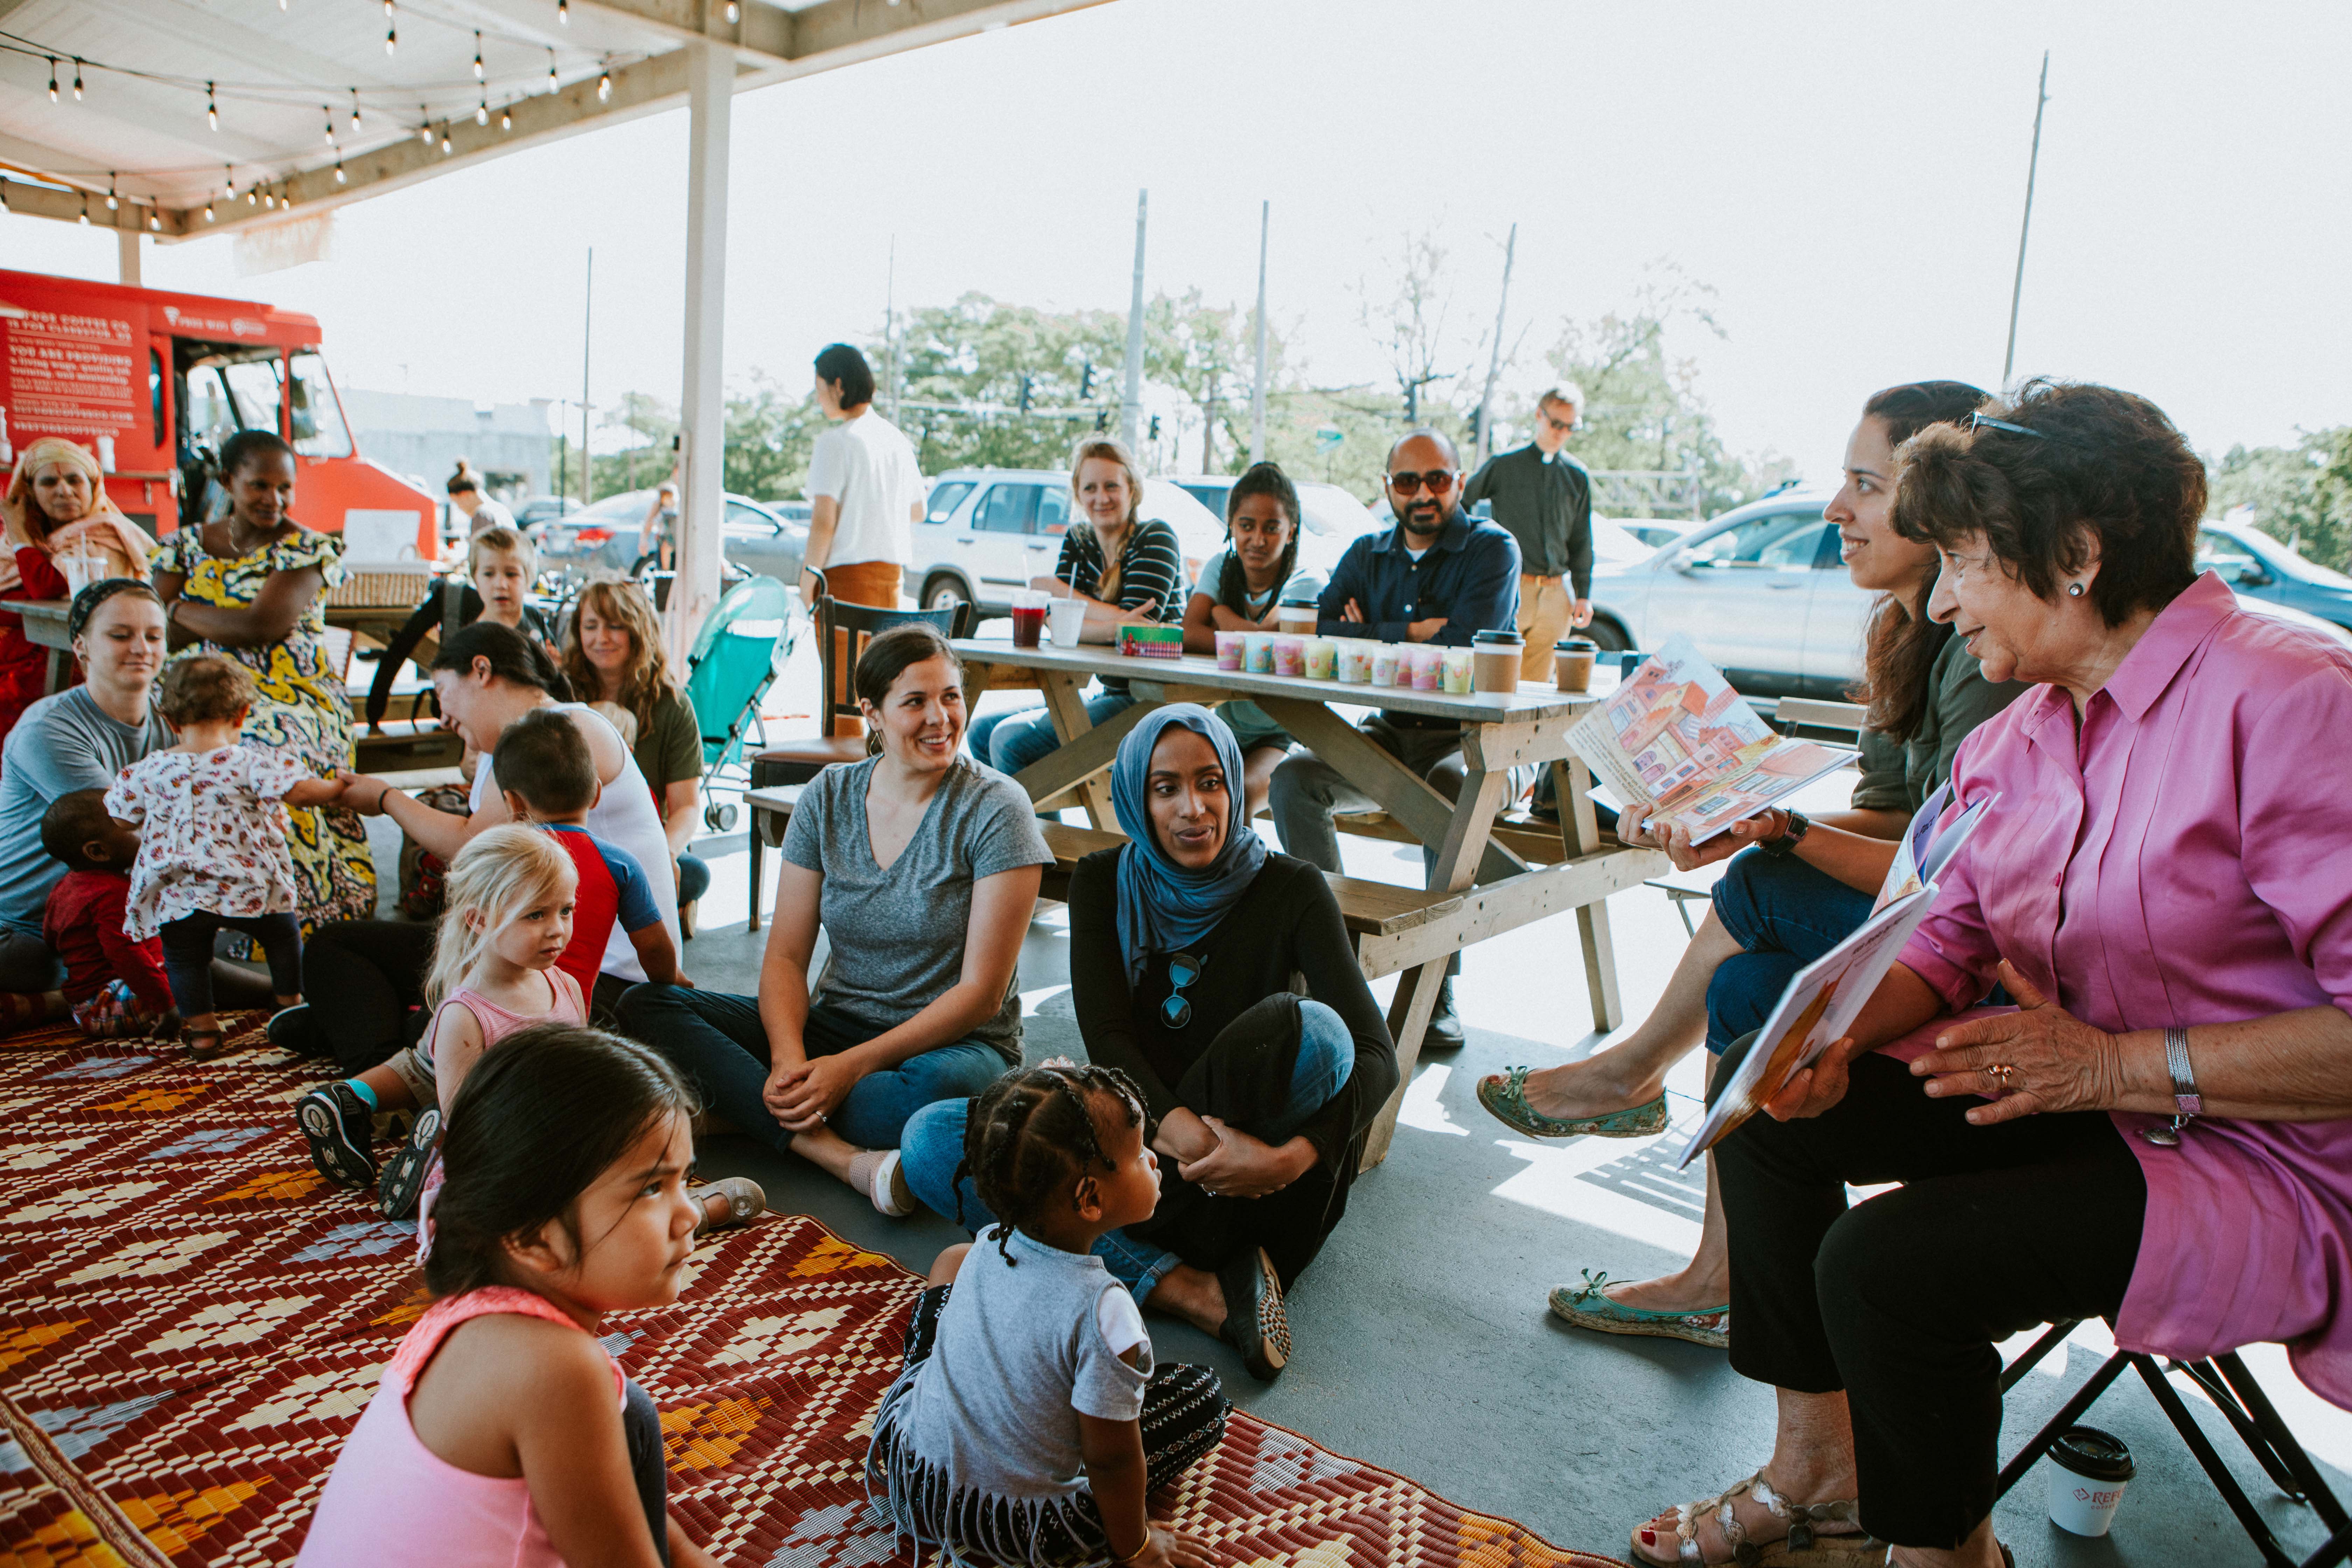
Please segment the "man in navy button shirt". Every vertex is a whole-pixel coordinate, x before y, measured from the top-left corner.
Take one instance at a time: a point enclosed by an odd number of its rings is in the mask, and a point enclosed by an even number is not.
[[[1460,464],[1454,443],[1437,430],[1412,430],[1396,443],[1387,458],[1387,490],[1398,524],[1385,532],[1360,537],[1347,551],[1320,596],[1318,632],[1324,636],[1468,647],[1478,631],[1516,627],[1521,552],[1507,531],[1469,517],[1459,506]],[[1330,872],[1342,869],[1333,813],[1371,809],[1376,805],[1309,752],[1296,751],[1274,771],[1269,805],[1285,851]],[[1465,777],[1458,723],[1409,713],[1381,711],[1362,722],[1364,734],[1451,800]],[[1464,1037],[1454,1000],[1453,975],[1459,971],[1458,952],[1451,963],[1428,1029],[1427,1046],[1459,1047]]]

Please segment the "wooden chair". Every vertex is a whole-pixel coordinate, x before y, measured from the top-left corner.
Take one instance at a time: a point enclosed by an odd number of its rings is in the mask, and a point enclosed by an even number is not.
[[[2190,1363],[2161,1363],[2154,1355],[2118,1349],[2000,1473],[1995,1498],[2005,1495],[2126,1369],[2138,1372],[2156,1401],[2240,1522],[2268,1568],[2336,1568],[2352,1559],[2352,1520],[2238,1355],[2230,1352]],[[2221,1457],[2195,1416],[2168,1380],[2168,1371],[2179,1371],[2197,1383],[2243,1442],[2269,1478],[2292,1501],[2312,1508],[2333,1533],[2315,1553],[2299,1561],[2288,1553]],[[2063,1342],[2080,1321],[2056,1323],[2003,1371],[2000,1386],[2004,1394],[2036,1363]]]
[[[819,721],[824,732],[758,751],[751,758],[751,787],[758,789],[807,783],[830,764],[861,762],[867,755],[862,724],[858,733],[836,737],[829,732],[836,717],[861,719],[851,679],[856,661],[874,635],[897,626],[916,622],[927,623],[950,638],[968,636],[974,619],[974,606],[961,603],[934,610],[887,610],[839,601],[821,592],[814,616],[820,665]]]

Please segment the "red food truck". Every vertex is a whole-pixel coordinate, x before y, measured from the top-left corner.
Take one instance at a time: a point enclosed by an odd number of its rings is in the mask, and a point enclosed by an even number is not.
[[[110,497],[130,518],[159,537],[203,520],[221,498],[212,467],[221,442],[242,428],[275,430],[298,456],[294,516],[309,529],[345,535],[349,561],[434,560],[438,551],[436,498],[358,455],[320,351],[321,331],[315,319],[269,305],[0,270],[0,477],[28,441],[61,436],[98,453]]]

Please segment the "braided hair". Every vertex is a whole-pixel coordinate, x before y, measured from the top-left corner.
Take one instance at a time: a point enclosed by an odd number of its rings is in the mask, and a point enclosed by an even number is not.
[[[1277,465],[1270,461],[1255,464],[1234,482],[1227,493],[1227,546],[1215,596],[1218,603],[1235,613],[1247,616],[1247,578],[1237,551],[1232,548],[1232,521],[1242,501],[1257,494],[1271,497],[1282,508],[1290,526],[1290,536],[1277,565],[1273,590],[1278,595],[1296,570],[1303,522],[1300,500],[1294,483]]]
[[[1118,1101],[1126,1127],[1145,1124],[1142,1094],[1129,1075],[1117,1068],[1064,1064],[1011,1070],[995,1080],[974,1100],[967,1123],[963,1156],[954,1175],[958,1185],[970,1174],[982,1204],[1000,1219],[998,1246],[1008,1265],[1016,1266],[1007,1246],[1010,1230],[1022,1229],[1035,1235],[1037,1224],[1061,1201],[1075,1203],[1074,1184],[1092,1170],[1113,1166],[1102,1147],[1090,1101],[1105,1095]]]

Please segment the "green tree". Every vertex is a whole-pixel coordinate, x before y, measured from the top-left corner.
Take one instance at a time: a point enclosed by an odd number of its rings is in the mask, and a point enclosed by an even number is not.
[[[1246,457],[1250,437],[1250,396],[1255,353],[1254,311],[1207,304],[1197,288],[1178,298],[1160,294],[1145,307],[1146,377],[1180,393],[1192,405],[1202,434],[1200,471],[1215,473]],[[1269,357],[1274,356],[1270,332]],[[1189,467],[1179,458],[1178,468]]]
[[[798,499],[804,491],[814,441],[825,421],[809,393],[792,394],[772,375],[754,368],[746,389],[728,398],[725,421],[724,483],[728,491],[762,500]]]
[[[2211,468],[2210,499],[2216,510],[2251,506],[2255,525],[2282,541],[2295,545],[2307,559],[2341,572],[2352,564],[2352,426],[2304,433],[2295,447],[2233,447]]]
[[[1108,310],[1059,312],[1005,303],[974,291],[946,306],[920,308],[907,313],[898,343],[901,419],[927,473],[963,466],[1058,468],[1066,464],[1073,440],[1100,419],[1117,429],[1125,337],[1125,317]],[[887,344],[874,343],[868,353],[887,356]],[[1020,412],[1025,393],[1030,408],[1053,413]],[[1092,366],[1091,395],[1084,384]]]

